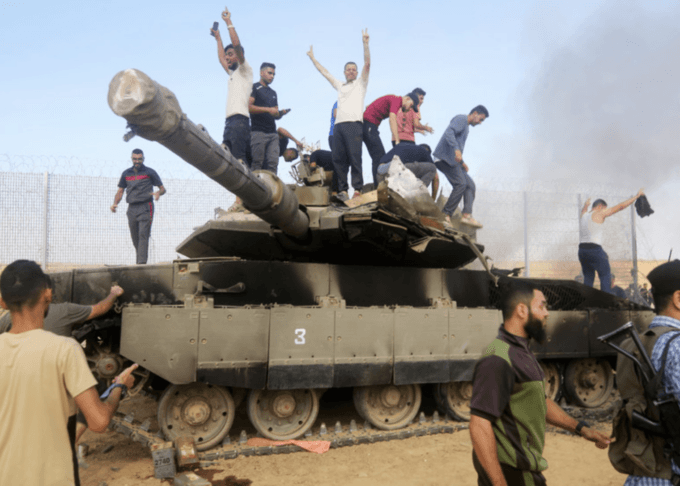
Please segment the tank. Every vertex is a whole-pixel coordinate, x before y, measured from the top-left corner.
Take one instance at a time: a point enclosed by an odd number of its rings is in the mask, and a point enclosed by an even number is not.
[[[390,430],[408,426],[419,413],[424,391],[431,393],[440,410],[459,420],[469,420],[470,383],[475,362],[501,326],[499,283],[516,277],[489,267],[474,229],[456,222],[447,226],[439,209],[396,162],[377,190],[347,203],[332,200],[329,174],[303,160],[294,166],[295,184],[287,185],[270,172],[252,172],[183,113],[174,94],[136,69],[119,72],[110,83],[108,101],[112,110],[127,120],[131,133],[159,143],[242,199],[249,213],[225,213],[202,225],[178,245],[177,251],[186,257],[167,264],[79,269],[53,275],[56,299],[88,304],[100,300],[114,283],[126,289],[117,311],[78,330],[96,377],[109,382],[129,361],[140,364],[135,392],[151,385],[161,393],[158,403],[158,423],[167,440],[190,437],[201,452],[221,443],[229,432],[241,402],[253,427],[264,437],[280,440],[302,437],[313,425],[319,412],[321,395],[331,388],[351,388],[357,413],[377,429]],[[609,399],[614,383],[611,365],[615,353],[595,338],[632,320],[641,330],[653,319],[651,310],[572,281],[531,279],[547,295],[550,311],[546,343],[532,347],[544,366],[547,395],[557,399],[563,389],[570,400],[580,406],[597,407]],[[463,268],[478,259],[485,270]]]

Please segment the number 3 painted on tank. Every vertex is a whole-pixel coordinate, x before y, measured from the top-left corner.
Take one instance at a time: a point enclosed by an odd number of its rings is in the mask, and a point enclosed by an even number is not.
[[[295,329],[296,338],[295,339],[294,343],[297,345],[305,344],[306,343],[305,338],[306,330],[302,328],[300,329]]]

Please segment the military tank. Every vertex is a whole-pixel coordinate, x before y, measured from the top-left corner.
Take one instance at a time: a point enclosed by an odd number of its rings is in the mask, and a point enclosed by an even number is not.
[[[95,302],[115,283],[125,288],[118,311],[79,330],[95,374],[105,382],[115,376],[129,359],[141,365],[136,391],[152,383],[163,390],[158,403],[158,423],[167,440],[192,437],[199,452],[220,444],[230,431],[239,403],[244,402],[250,422],[263,437],[279,440],[301,437],[314,425],[322,393],[332,388],[351,388],[357,413],[374,427],[388,431],[408,426],[420,410],[423,386],[430,391],[440,409],[458,420],[468,420],[473,366],[487,344],[496,336],[501,321],[498,284],[513,278],[489,267],[473,228],[455,221],[449,226],[429,196],[410,189],[397,169],[371,194],[351,206],[331,199],[329,174],[303,160],[295,166],[296,185],[285,185],[274,173],[252,172],[183,113],[174,94],[136,69],[119,72],[109,85],[108,102],[113,111],[127,120],[131,134],[160,143],[241,199],[250,213],[226,213],[196,229],[176,249],[186,257],[168,264],[80,269],[53,275],[56,301]],[[586,407],[597,407],[609,398],[614,384],[611,363],[615,355],[595,338],[632,320],[640,329],[651,321],[652,311],[573,281],[531,279],[547,295],[550,311],[545,344],[532,346],[545,370],[547,395],[556,397],[564,387],[571,401]],[[479,258],[484,270],[462,268]]]

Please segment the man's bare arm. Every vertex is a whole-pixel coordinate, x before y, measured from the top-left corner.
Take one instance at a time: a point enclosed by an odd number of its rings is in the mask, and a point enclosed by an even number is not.
[[[231,20],[231,14],[226,7],[222,14],[222,18],[225,22],[229,31],[231,43],[233,45],[240,64],[245,62],[244,52],[242,47],[238,36]]]
[[[111,211],[115,213],[118,206],[118,205],[122,199],[124,192],[124,188],[118,188],[118,189],[114,197],[114,202],[110,209],[111,209]]]
[[[546,422],[551,425],[559,427],[570,432],[574,433],[579,422],[570,416],[559,407],[552,399],[546,398],[547,411],[546,416]],[[597,447],[603,449],[607,448],[611,440],[603,434],[595,430],[588,427],[582,427],[580,434],[583,438],[595,443]]]
[[[288,131],[284,128],[280,126],[277,130],[277,133],[282,136],[286,137],[293,141],[299,149],[302,145],[302,143],[298,140]]]
[[[585,203],[581,211],[580,216],[582,217],[587,212],[588,208],[590,205],[591,198],[588,198]]]
[[[640,189],[637,195],[630,198],[610,208],[605,209],[604,214],[605,218],[619,212],[633,204],[640,196],[644,195],[643,189]]]
[[[249,113],[256,114],[264,114],[262,113],[270,114],[273,116],[277,116],[279,112],[278,107],[268,107],[258,106],[254,104],[255,100],[255,97],[249,97]]]
[[[335,79],[326,68],[325,68],[315,59],[313,51],[313,46],[310,46],[310,50],[307,53],[314,65],[317,69],[331,84],[336,89],[336,81]]]
[[[101,401],[95,387],[91,387],[74,398],[78,407],[83,413],[86,419],[88,426],[92,431],[100,433],[106,430],[114,413],[116,410],[121,399],[122,391],[120,388],[115,388],[104,402]],[[139,366],[135,364],[123,371],[113,382],[124,384],[130,389],[134,384],[134,378],[131,373]]]
[[[507,486],[498,458],[495,434],[494,434],[491,422],[481,417],[471,414],[469,427],[473,448],[476,455],[493,486]]]
[[[390,113],[389,116],[389,121],[390,129],[392,134],[392,138],[395,142],[395,144],[399,144],[400,142],[398,131],[397,117],[395,113]]]
[[[227,74],[231,74],[224,50],[224,47],[219,30],[215,30],[211,29],[212,34],[213,33],[216,40],[218,53],[218,60],[223,68],[227,73]]]
[[[125,291],[118,285],[111,287],[110,294],[105,298],[94,305],[93,304],[91,312],[86,320],[90,320],[105,314],[112,308],[115,301]]]
[[[429,125],[425,124],[425,125],[421,124],[419,119],[416,117],[414,120],[414,130],[419,132],[422,133],[426,131],[427,132],[432,133],[435,131]]]
[[[369,36],[366,28],[365,31],[362,31],[362,37],[364,52],[364,65],[361,74],[361,76],[364,82],[367,82],[370,70],[370,57],[369,40]]]

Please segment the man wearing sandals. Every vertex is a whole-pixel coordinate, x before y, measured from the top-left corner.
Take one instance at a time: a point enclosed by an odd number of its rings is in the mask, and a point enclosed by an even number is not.
[[[481,228],[482,224],[472,218],[472,207],[475,196],[475,185],[468,173],[469,169],[467,165],[463,160],[463,152],[469,131],[469,127],[481,124],[489,115],[488,111],[482,104],[472,109],[469,115],[458,115],[453,118],[441,138],[433,154],[436,168],[444,174],[453,187],[443,211],[449,223],[451,216],[462,199],[464,203],[461,222],[474,227]]]

